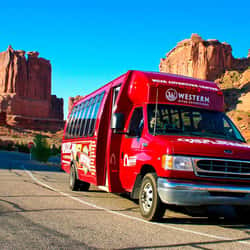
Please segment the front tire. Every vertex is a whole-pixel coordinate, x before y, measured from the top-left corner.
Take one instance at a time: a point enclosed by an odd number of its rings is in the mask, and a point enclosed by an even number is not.
[[[139,195],[139,202],[141,214],[143,217],[149,221],[154,221],[158,220],[162,218],[165,212],[165,206],[161,201],[157,191],[157,186],[156,182],[157,176],[155,173],[149,173],[144,176],[140,190]]]

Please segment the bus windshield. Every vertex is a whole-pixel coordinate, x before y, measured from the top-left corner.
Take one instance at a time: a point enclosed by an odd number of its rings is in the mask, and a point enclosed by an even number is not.
[[[235,140],[245,142],[245,140],[229,118],[223,113],[214,111],[204,110],[196,108],[183,106],[176,106],[165,104],[149,104],[147,108],[148,118],[148,123],[149,133],[156,135],[178,135],[195,136],[213,138],[217,138],[229,140]]]

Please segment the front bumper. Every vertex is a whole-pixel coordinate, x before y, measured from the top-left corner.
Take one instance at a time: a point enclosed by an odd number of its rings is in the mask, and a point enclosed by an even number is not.
[[[167,204],[182,205],[192,206],[209,205],[250,205],[250,186],[240,186],[224,184],[199,183],[189,181],[171,180],[164,178],[158,178],[157,183],[158,193],[162,202]]]

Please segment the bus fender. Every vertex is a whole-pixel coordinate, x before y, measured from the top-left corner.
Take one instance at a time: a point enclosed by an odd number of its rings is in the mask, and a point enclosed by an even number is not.
[[[130,194],[130,198],[133,199],[139,199],[139,195],[140,187],[142,182],[143,176],[140,174],[139,173],[136,177],[136,178],[133,188],[132,192]]]
[[[136,177],[135,183],[134,184],[133,189],[130,195],[131,199],[139,199],[139,193],[142,182],[142,181],[144,177],[147,173],[156,173],[156,172],[153,166],[149,165],[143,165],[140,172]]]

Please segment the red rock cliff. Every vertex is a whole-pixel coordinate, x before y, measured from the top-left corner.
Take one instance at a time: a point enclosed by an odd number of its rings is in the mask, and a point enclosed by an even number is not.
[[[71,112],[72,108],[72,107],[74,104],[76,102],[82,99],[84,96],[76,95],[78,96],[73,97],[69,97],[68,104],[68,114]]]
[[[215,81],[223,91],[225,99],[226,111],[231,111],[227,114],[232,118],[248,141],[250,142],[250,104],[249,100],[250,96],[250,51],[249,49],[247,58],[236,59],[232,55],[232,49],[230,45],[226,43],[221,43],[217,40],[203,40],[198,34],[193,34],[190,39],[186,39],[178,43],[176,47],[167,53],[166,58],[161,59],[160,64],[160,71],[188,76],[202,79]]]
[[[166,58],[161,59],[160,64],[160,71],[188,76],[206,80],[214,80],[220,77],[226,70],[230,70],[234,69],[239,70],[246,70],[250,62],[250,58],[240,59],[235,59],[232,55],[232,49],[230,45],[226,43],[222,43],[217,40],[203,40],[200,36],[196,34],[192,34],[191,38],[182,41],[177,44],[177,46],[168,53],[167,52]]]
[[[50,130],[56,130],[59,124],[58,130],[63,126],[59,123],[63,123],[63,100],[51,95],[51,63],[47,60],[39,57],[39,52],[28,52],[26,56],[25,51],[19,50],[15,51],[9,45],[7,51],[0,53],[0,113],[6,113],[6,118],[5,122],[10,125],[18,126],[36,129],[36,128]]]

